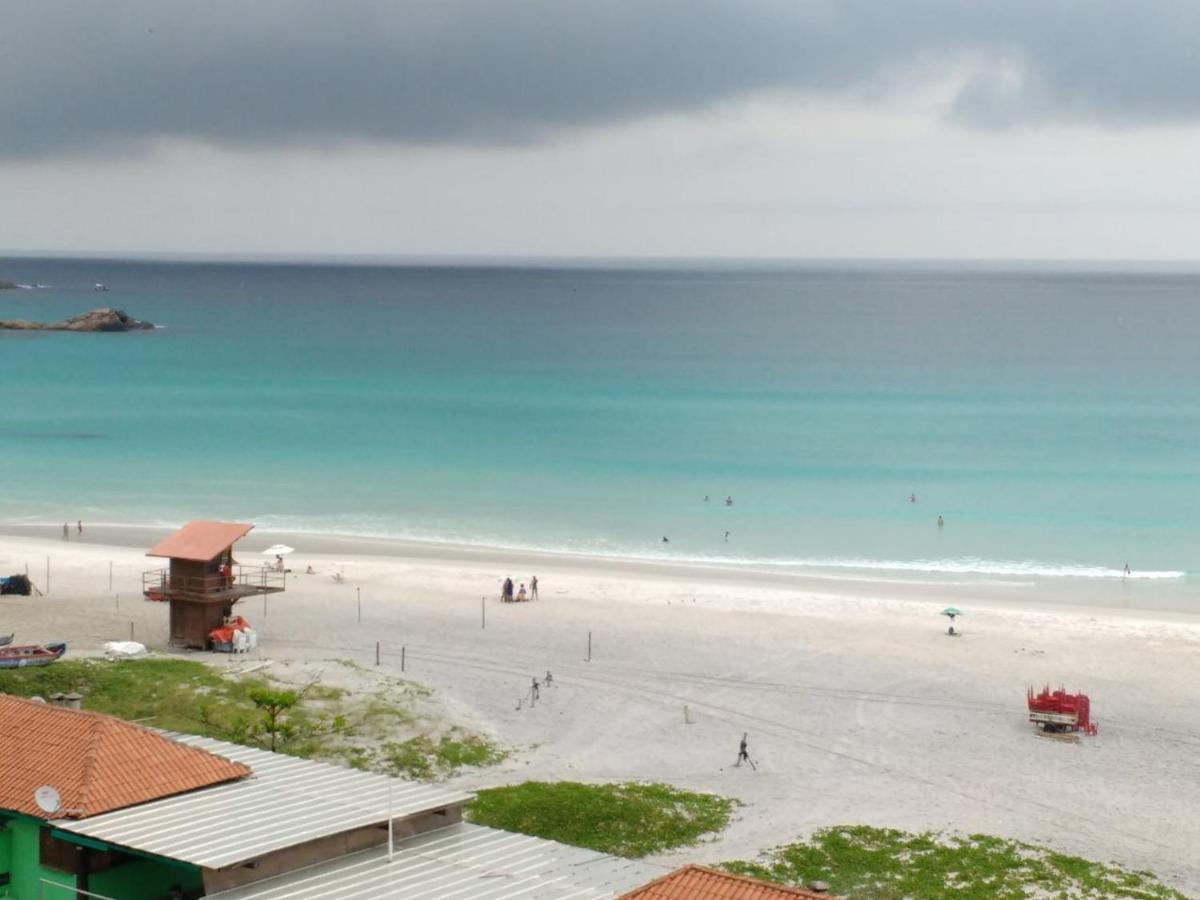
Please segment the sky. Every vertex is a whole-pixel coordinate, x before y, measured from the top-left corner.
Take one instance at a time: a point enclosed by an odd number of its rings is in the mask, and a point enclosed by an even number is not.
[[[105,0],[0,0],[0,251],[133,254],[632,257],[1196,259],[1200,226],[1200,3],[1157,0],[904,0],[528,0],[253,0]]]

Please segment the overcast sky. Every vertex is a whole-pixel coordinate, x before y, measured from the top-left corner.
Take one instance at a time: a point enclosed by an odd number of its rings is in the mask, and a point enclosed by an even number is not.
[[[1196,258],[1200,218],[1200,2],[1041,0],[728,0],[391,0],[237,0],[0,1],[0,248],[10,251],[289,254],[866,257]]]

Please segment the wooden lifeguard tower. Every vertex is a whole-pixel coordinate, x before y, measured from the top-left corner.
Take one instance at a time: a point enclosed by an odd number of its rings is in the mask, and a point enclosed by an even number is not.
[[[255,527],[248,524],[207,521],[192,521],[147,552],[147,556],[169,559],[169,567],[144,572],[143,589],[146,599],[167,601],[170,605],[169,641],[172,646],[207,649],[210,631],[222,626],[238,600],[248,596],[281,592],[285,589],[285,573],[268,567],[239,565],[233,558],[233,544]]]

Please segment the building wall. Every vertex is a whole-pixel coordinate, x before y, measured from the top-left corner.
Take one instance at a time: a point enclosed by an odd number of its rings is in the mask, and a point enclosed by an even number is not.
[[[259,858],[252,863],[219,870],[205,870],[204,882],[207,893],[214,893],[250,883],[373,847],[387,844],[386,820],[382,825],[369,826],[286,848]],[[393,835],[397,841],[415,834],[454,824],[462,820],[462,805],[452,805],[439,812],[428,812],[393,821]]]
[[[40,863],[40,821],[26,817],[9,820],[6,831],[10,836],[11,870],[10,896],[16,900],[39,900],[41,887],[38,880],[45,879],[66,886],[75,887],[75,880],[73,875],[42,867]],[[46,887],[45,900],[73,900],[73,893]]]
[[[40,865],[40,834],[43,823],[33,818],[22,816],[7,821],[0,835],[0,873],[8,872],[11,877],[8,887],[0,886],[0,898],[7,900],[74,900],[75,875]],[[90,875],[90,891],[120,900],[161,900],[174,885],[179,885],[194,896],[202,894],[202,876],[196,867],[141,858],[135,858],[106,871]],[[40,884],[41,878],[62,885],[61,889]]]

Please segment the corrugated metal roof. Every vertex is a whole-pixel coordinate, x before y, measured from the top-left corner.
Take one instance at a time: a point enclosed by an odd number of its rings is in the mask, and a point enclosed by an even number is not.
[[[663,875],[661,868],[563,844],[462,822],[397,842],[392,863],[387,862],[386,847],[375,848],[210,896],[211,900],[385,900],[392,897],[407,900],[606,900]]]
[[[208,521],[191,521],[147,552],[147,556],[206,562],[213,559],[254,528],[253,524],[231,523]]]
[[[54,824],[63,830],[139,851],[215,869],[245,862],[279,849],[387,820],[389,782],[392,786],[392,815],[399,818],[471,800],[470,794],[194,736],[173,734],[174,739],[249,766],[253,773],[250,778],[77,821],[61,820]]]

